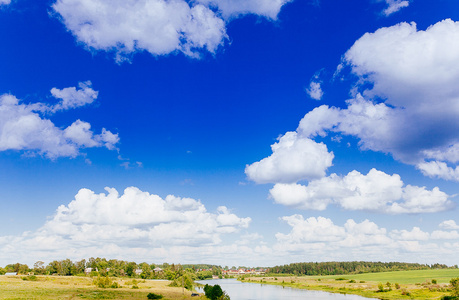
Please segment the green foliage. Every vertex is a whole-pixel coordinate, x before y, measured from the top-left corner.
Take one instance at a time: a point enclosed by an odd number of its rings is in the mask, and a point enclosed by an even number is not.
[[[206,284],[204,287],[205,296],[209,299],[212,300],[230,300],[230,297],[223,291],[219,285],[209,286],[211,285]]]
[[[385,292],[384,287],[385,286],[381,283],[379,283],[378,286],[378,292]]]
[[[432,284],[437,284],[437,280],[435,279],[433,279],[431,280]]]
[[[433,265],[409,263],[391,262],[387,263],[379,262],[371,262],[355,261],[353,262],[322,262],[294,263],[287,265],[277,266],[268,269],[268,273],[281,274],[315,275],[333,275],[356,274],[382,272],[408,270],[446,269],[449,267],[441,264],[433,264]]]
[[[169,284],[169,286],[176,287],[183,287],[187,289],[188,290],[192,290],[193,288],[193,280],[191,274],[187,273],[184,273],[183,275],[176,278]]]
[[[120,287],[118,283],[113,281],[110,277],[106,276],[98,276],[93,280],[93,284],[100,288],[118,288]]]
[[[349,283],[356,283],[356,281],[352,279],[353,280],[349,280]]]
[[[400,289],[400,285],[397,283],[395,283],[395,287],[396,289]]]
[[[459,278],[452,278],[450,281],[450,283],[452,291],[452,296],[459,297]]]
[[[196,273],[198,280],[203,280],[212,278],[213,274],[212,275],[212,271],[200,271]]]
[[[28,275],[30,276],[23,277],[21,278],[25,281],[36,281],[39,279],[34,275]]]
[[[163,297],[162,295],[153,293],[149,293],[147,296],[148,299],[162,299]]]

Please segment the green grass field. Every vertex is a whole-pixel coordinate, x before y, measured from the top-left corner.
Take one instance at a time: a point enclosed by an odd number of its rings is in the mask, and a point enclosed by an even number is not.
[[[403,284],[410,284],[423,283],[427,281],[431,282],[432,279],[436,279],[438,283],[449,283],[450,279],[459,277],[459,269],[439,269],[437,270],[426,270],[404,271],[383,272],[379,273],[371,273],[351,275],[318,276],[314,276],[313,278],[346,278],[346,279],[359,281],[361,280],[378,282],[382,282],[384,283],[389,282]]]
[[[204,299],[204,297],[195,297],[191,298],[191,292],[177,287],[169,287],[167,281],[144,280],[139,280],[134,284],[132,279],[112,278],[122,287],[117,289],[107,288],[98,288],[93,283],[93,279],[88,277],[79,277],[73,276],[69,277],[53,276],[38,276],[36,281],[23,280],[24,276],[0,276],[0,299],[32,299],[36,300],[55,299],[117,299],[140,300],[147,300],[148,293],[153,293],[163,295],[165,300],[184,299]]]
[[[349,275],[317,276],[280,276],[272,275],[264,277],[254,277],[246,278],[245,281],[286,286],[294,288],[316,290],[336,293],[349,294],[355,294],[370,298],[385,299],[441,299],[441,297],[451,293],[449,283],[452,278],[459,278],[459,269],[440,269],[435,270],[398,271]],[[379,284],[383,284],[383,291],[380,291]]]

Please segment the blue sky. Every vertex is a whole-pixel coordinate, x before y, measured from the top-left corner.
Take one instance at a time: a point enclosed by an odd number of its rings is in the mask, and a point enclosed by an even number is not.
[[[40,1],[0,0],[0,217],[5,225],[0,228],[0,265],[15,262],[29,263],[68,258],[76,260],[93,256],[138,261],[263,266],[303,261],[356,260],[458,264],[459,228],[456,209],[459,177],[459,26],[459,4],[454,0],[357,0],[345,1],[313,0],[145,0],[141,1],[75,0]]]

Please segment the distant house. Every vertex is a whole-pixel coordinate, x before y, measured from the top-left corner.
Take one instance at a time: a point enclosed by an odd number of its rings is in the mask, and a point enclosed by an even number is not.
[[[143,271],[142,269],[136,269],[135,272],[136,275],[140,275]]]
[[[16,272],[8,272],[4,274],[6,275],[4,276],[15,276],[19,274]]]
[[[93,269],[91,268],[85,268],[84,270],[85,274],[90,274],[91,273]]]
[[[158,273],[163,271],[161,268],[157,267],[154,269],[155,274],[156,273]]]

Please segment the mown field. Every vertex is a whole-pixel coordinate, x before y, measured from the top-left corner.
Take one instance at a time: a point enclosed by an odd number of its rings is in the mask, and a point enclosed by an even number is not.
[[[153,293],[163,295],[165,300],[172,299],[206,299],[203,297],[191,297],[191,292],[178,287],[168,287],[169,281],[139,280],[113,278],[122,288],[98,288],[93,283],[93,279],[86,277],[79,277],[73,276],[69,277],[61,276],[37,276],[36,280],[23,280],[27,276],[0,276],[0,299],[37,299],[35,300],[47,299],[137,299],[146,300],[149,293]]]
[[[280,276],[276,275],[264,277],[247,277],[245,281],[279,285],[303,289],[319,290],[328,292],[360,295],[365,297],[383,299],[440,299],[442,296],[450,294],[449,287],[449,281],[453,278],[459,278],[459,269],[441,269],[435,270],[397,271],[392,272],[370,273],[350,275],[316,276]],[[384,291],[381,292],[380,285],[382,283]]]

